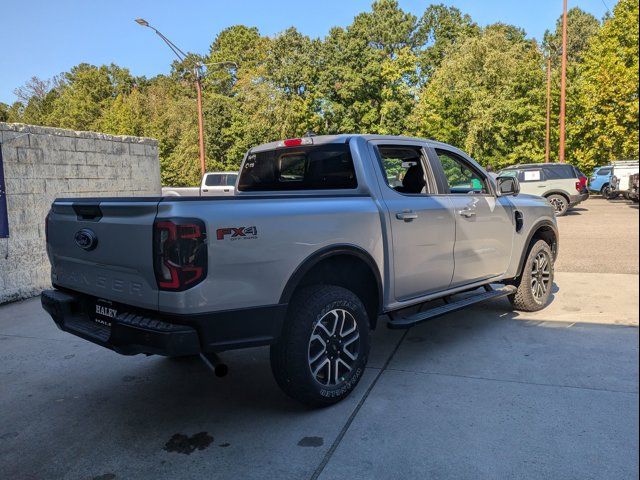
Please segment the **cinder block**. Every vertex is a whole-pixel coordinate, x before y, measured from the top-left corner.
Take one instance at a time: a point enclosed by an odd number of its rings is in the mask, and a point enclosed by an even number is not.
[[[86,152],[94,152],[96,149],[96,140],[93,138],[77,138],[76,141],[76,150]]]
[[[31,148],[19,147],[16,149],[17,153],[17,161],[21,163],[41,164],[44,163],[44,158],[42,149],[36,148]]]
[[[34,172],[34,166],[30,164],[11,163],[7,163],[4,167],[5,178],[33,178],[38,175]]]
[[[68,151],[45,151],[44,154],[45,159],[45,163],[60,164],[66,165],[69,164],[75,164],[79,165],[86,164],[86,157],[88,154],[84,152]]]
[[[113,152],[113,149],[112,142],[108,140],[96,139],[95,140],[94,147],[92,151],[100,153],[109,154]]]
[[[3,145],[3,154],[5,149],[21,147],[30,147],[30,139],[31,135],[26,131],[12,131],[2,130],[0,141],[1,141]]]
[[[111,151],[112,154],[121,156],[122,155],[129,155],[129,143],[118,141],[114,141],[110,143],[112,148]]]
[[[146,155],[146,149],[144,144],[136,143],[132,143],[130,144],[129,145],[129,150],[131,155],[143,156]]]
[[[44,191],[45,185],[45,181],[41,179],[13,178],[6,178],[5,181],[6,190],[7,194],[20,194],[41,192]]]
[[[77,178],[82,176],[81,169],[87,168],[85,165],[71,164],[58,164],[53,166],[53,173],[52,178],[62,179]]]
[[[46,181],[46,185],[45,190],[47,193],[58,194],[64,192],[68,192],[70,189],[70,180],[63,178],[59,178],[55,179],[50,179]]]

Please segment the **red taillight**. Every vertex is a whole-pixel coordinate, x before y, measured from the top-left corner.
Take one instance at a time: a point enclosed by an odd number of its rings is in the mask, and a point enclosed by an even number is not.
[[[284,146],[290,147],[291,146],[298,146],[302,144],[302,139],[298,138],[294,138],[296,139],[290,139],[284,140]]]
[[[204,223],[196,219],[171,218],[173,219],[157,219],[154,224],[154,270],[158,286],[160,290],[181,291],[190,288],[203,280],[207,273],[207,261],[206,234]]]
[[[587,177],[581,176],[583,177],[579,177],[579,181],[577,182],[576,183],[576,189],[577,191],[581,191],[585,189],[587,186],[587,181],[588,181]]]
[[[277,147],[291,147],[305,145],[313,145],[313,137],[304,137],[302,138],[294,138],[288,139],[278,142]]]

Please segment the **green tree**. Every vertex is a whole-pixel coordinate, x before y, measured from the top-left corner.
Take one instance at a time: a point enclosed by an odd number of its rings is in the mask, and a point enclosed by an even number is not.
[[[421,53],[422,80],[426,82],[440,65],[448,53],[459,42],[469,37],[479,35],[480,29],[470,16],[462,13],[459,9],[440,4],[428,6],[419,22],[417,37],[424,46]]]
[[[544,73],[542,69],[542,56],[535,42],[526,39],[523,31],[510,26],[497,24],[485,28],[479,36],[469,37],[445,58],[431,80],[421,91],[419,103],[412,118],[416,134],[435,138],[463,148],[482,163],[500,167],[521,162],[542,161],[544,154]]]
[[[405,131],[407,119],[415,103],[415,90],[418,60],[416,53],[418,46],[415,35],[417,26],[416,17],[401,10],[396,0],[382,0],[373,3],[371,12],[359,14],[347,29],[337,28],[332,29],[323,44],[318,90],[320,113],[324,121],[326,132],[363,132],[389,134],[396,134]]]
[[[9,105],[8,105],[4,103],[0,102],[0,122],[5,122],[9,121]]]
[[[78,130],[90,130],[99,128],[99,121],[104,110],[108,108],[115,97],[119,94],[128,94],[133,84],[133,80],[127,70],[114,65],[97,67],[89,64],[80,64],[64,75],[64,79],[59,91],[59,96],[55,101],[52,109],[46,120],[48,124]]]
[[[572,155],[583,171],[589,171],[594,167],[614,160],[638,158],[639,126],[638,102],[639,98],[638,53],[639,5],[637,0],[620,0],[614,9],[613,16],[605,21],[602,27],[592,39],[584,56],[584,64],[581,69],[577,95],[581,113],[568,119],[571,129],[581,140]]]

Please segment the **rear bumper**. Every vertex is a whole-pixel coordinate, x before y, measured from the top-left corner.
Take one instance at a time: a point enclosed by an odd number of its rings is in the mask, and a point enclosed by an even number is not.
[[[112,320],[110,325],[95,322],[92,314],[95,310],[95,298],[72,291],[46,290],[41,295],[42,306],[51,316],[58,327],[62,330],[125,355],[146,354],[155,354],[169,356],[182,356],[269,344],[279,336],[286,311],[287,305],[282,305],[185,316],[165,314],[141,310],[126,306],[118,309],[118,315]]]
[[[585,190],[579,194],[573,195],[570,196],[570,202],[569,200],[570,207],[573,207],[588,199],[590,195],[588,191]]]

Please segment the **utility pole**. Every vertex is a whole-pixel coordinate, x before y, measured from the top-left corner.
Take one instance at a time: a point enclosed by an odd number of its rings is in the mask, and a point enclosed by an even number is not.
[[[193,69],[196,77],[197,103],[198,120],[199,140],[199,150],[200,158],[201,176],[204,176],[206,171],[205,151],[204,138],[203,113],[202,102],[202,87],[200,67],[197,66]]]
[[[552,56],[548,55],[547,60],[547,75],[546,108],[546,129],[545,152],[545,162],[548,163],[550,162],[550,146],[551,114],[551,57]]]
[[[559,151],[559,162],[565,162],[565,155],[566,119],[566,79],[567,57],[567,0],[563,0],[562,40],[561,63],[561,87],[560,110],[560,128]]]
[[[197,109],[198,117],[199,139],[199,155],[201,175],[204,176],[206,169],[204,138],[203,116],[202,99],[202,77],[200,69],[202,65],[198,65],[194,67],[196,91],[197,91]],[[165,42],[181,62],[188,56],[178,47],[160,32],[145,20],[141,18],[139,18],[134,21],[143,27],[147,27],[151,29]]]

